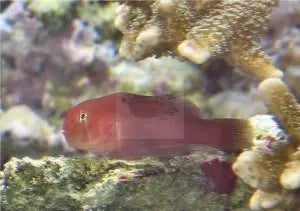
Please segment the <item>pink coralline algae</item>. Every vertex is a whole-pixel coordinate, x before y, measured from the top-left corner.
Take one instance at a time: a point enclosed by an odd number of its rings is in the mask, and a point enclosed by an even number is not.
[[[220,194],[230,194],[234,190],[236,183],[237,177],[234,173],[231,168],[231,166],[228,162],[224,161],[221,161],[217,158],[213,158],[201,164],[201,169],[205,175],[206,176],[212,180],[214,187],[213,186],[213,191]]]

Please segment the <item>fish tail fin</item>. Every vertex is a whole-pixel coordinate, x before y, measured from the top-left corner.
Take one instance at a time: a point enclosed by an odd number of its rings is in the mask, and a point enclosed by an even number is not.
[[[212,121],[218,125],[221,129],[222,136],[222,140],[220,144],[220,148],[230,151],[237,152],[243,151],[244,149],[248,149],[252,146],[253,134],[253,129],[249,121],[248,120],[238,119],[233,119],[227,118],[229,119],[214,119],[210,120]]]

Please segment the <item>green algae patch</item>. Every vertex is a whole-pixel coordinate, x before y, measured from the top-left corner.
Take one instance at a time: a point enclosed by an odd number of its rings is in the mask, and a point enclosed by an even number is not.
[[[0,175],[2,201],[0,206],[4,210],[116,210],[219,210],[246,207],[248,198],[247,187],[239,183],[232,195],[218,194],[208,190],[212,186],[210,179],[206,178],[201,171],[199,166],[203,160],[201,156],[190,155],[161,160],[154,158],[147,158],[133,161],[117,160],[111,160],[103,158],[83,157],[68,158],[63,156],[57,157],[44,157],[38,161],[27,157],[21,159],[13,158],[7,163]]]

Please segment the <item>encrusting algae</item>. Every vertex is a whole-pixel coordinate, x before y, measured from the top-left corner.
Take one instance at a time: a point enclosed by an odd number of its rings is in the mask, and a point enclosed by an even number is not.
[[[265,101],[270,111],[277,118],[267,115],[258,115],[249,119],[253,126],[255,136],[252,149],[245,151],[239,155],[233,166],[233,170],[244,182],[257,189],[252,196],[249,203],[250,208],[254,210],[299,210],[300,204],[299,198],[300,196],[300,145],[299,141],[300,133],[299,129],[300,121],[300,108],[295,98],[289,91],[286,85],[279,79],[275,78],[271,78],[264,81],[258,86],[262,97]]]
[[[194,1],[182,0],[170,0],[140,1],[124,0],[117,10],[117,16],[115,20],[115,25],[123,34],[123,39],[121,43],[119,51],[120,55],[128,59],[134,59],[139,60],[154,55],[158,56],[166,54],[174,54],[183,56],[200,65],[213,56],[222,56],[229,62],[240,66],[260,79],[272,77],[282,77],[282,72],[274,67],[270,59],[261,49],[260,42],[267,29],[267,24],[273,8],[278,4],[278,0],[258,0],[254,1],[244,0],[198,0]]]

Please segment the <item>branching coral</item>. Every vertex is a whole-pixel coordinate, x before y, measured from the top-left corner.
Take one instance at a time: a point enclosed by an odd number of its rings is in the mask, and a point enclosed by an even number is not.
[[[203,63],[212,56],[221,56],[231,63],[241,65],[246,71],[250,72],[261,79],[272,77],[282,77],[282,72],[274,67],[268,56],[262,51],[259,45],[261,39],[267,28],[266,25],[272,11],[273,7],[277,5],[277,0],[258,0],[254,1],[242,0],[195,0],[197,1],[176,0],[136,1],[128,0],[124,0],[117,10],[117,17],[115,20],[115,26],[123,33],[124,37],[121,43],[119,51],[120,55],[126,58],[139,60],[154,55],[159,55],[170,53],[183,56],[198,64]]]
[[[300,105],[296,101],[295,97],[291,94],[285,84],[279,79],[269,79],[264,81],[260,84],[259,88],[262,94],[262,96],[265,101],[269,106],[270,111],[276,116],[285,128],[288,133],[294,138],[297,143],[300,143]]]
[[[264,81],[259,85],[259,90],[269,109],[272,114],[277,117],[277,121],[271,116],[264,115],[251,118],[249,119],[254,129],[254,137],[252,149],[241,153],[233,165],[233,169],[240,178],[249,185],[257,189],[252,196],[250,200],[250,208],[256,210],[266,209],[293,210],[300,206],[300,138],[300,107],[293,95],[289,91],[285,84],[279,79],[272,78]]]

